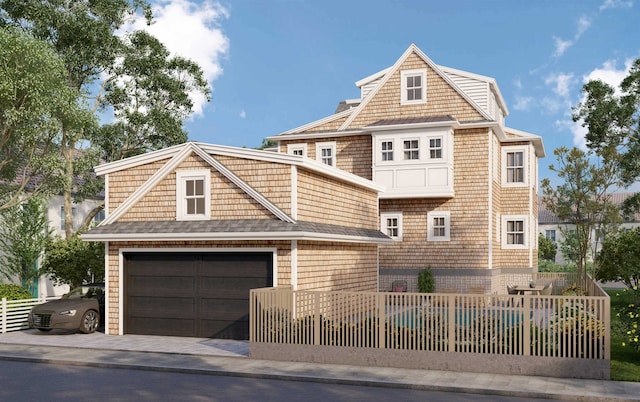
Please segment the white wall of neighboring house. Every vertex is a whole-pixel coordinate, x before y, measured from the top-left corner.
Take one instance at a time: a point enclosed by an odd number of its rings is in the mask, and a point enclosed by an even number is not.
[[[64,220],[63,215],[63,207],[64,201],[62,196],[55,196],[49,199],[47,217],[53,235],[58,235],[65,237],[63,225]],[[56,285],[49,275],[44,275],[40,277],[38,284],[38,298],[61,296],[69,291],[69,285]],[[74,205],[74,214],[73,225],[74,229],[78,229],[81,225],[87,215],[97,206],[102,204],[104,200],[86,200],[81,203]],[[15,278],[12,283],[20,284],[19,278]],[[96,217],[96,223],[102,219],[104,215]],[[42,258],[38,263],[42,265]]]

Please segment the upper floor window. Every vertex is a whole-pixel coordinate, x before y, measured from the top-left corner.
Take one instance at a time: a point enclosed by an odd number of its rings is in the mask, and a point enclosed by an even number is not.
[[[523,248],[527,246],[527,217],[519,215],[517,216],[503,216],[502,229],[503,229],[502,236],[502,248]]]
[[[402,90],[401,99],[401,104],[418,104],[426,102],[426,69],[418,69],[414,70],[405,70],[401,72],[401,92]]]
[[[307,144],[288,144],[287,146],[287,150],[290,155],[305,156],[307,156]]]
[[[503,185],[510,186],[525,186],[528,180],[527,175],[528,174],[526,166],[527,156],[527,149],[523,147],[516,148],[514,147],[503,147]]]
[[[325,142],[321,143],[316,143],[316,160],[317,160],[324,164],[332,166],[336,165],[335,161],[336,153],[336,142]]]
[[[97,225],[104,220],[106,215],[104,209],[102,209],[94,216],[93,221],[94,225]]]
[[[520,183],[524,182],[524,152],[520,151],[515,152],[507,152],[507,182],[514,183]]]
[[[428,229],[427,240],[430,241],[450,241],[450,211],[433,211],[428,213],[427,218],[427,231]]]
[[[402,213],[381,213],[381,231],[386,234],[390,237],[396,240],[402,240]]]
[[[393,141],[382,141],[381,144],[381,151],[382,161],[392,161],[393,159]]]
[[[177,181],[176,185],[177,193],[177,211],[176,216],[178,220],[203,219],[208,219],[210,216],[210,170],[190,170],[188,171],[177,171],[176,175]]]
[[[429,151],[430,159],[441,159],[442,157],[442,139],[440,138],[433,138],[429,139]]]
[[[415,160],[419,159],[419,141],[417,140],[405,140],[403,141],[404,147],[404,159],[407,160]]]

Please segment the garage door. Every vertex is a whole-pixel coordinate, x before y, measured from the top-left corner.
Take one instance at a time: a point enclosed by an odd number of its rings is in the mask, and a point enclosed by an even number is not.
[[[125,253],[124,258],[124,332],[130,334],[185,336],[232,339],[248,339],[249,327],[249,289],[273,286],[273,253]]]

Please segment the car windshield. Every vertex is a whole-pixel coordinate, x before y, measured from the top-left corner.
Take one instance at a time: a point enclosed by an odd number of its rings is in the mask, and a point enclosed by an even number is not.
[[[73,289],[62,297],[67,298],[74,299],[79,298],[89,298],[94,297],[101,296],[104,292],[103,288],[99,286],[89,285],[84,285]]]

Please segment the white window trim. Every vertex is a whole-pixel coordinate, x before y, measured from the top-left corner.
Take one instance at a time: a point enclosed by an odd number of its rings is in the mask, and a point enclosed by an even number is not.
[[[427,213],[427,241],[450,241],[450,211],[432,211]],[[434,236],[433,231],[434,228],[433,221],[434,218],[445,218],[445,236]]]
[[[506,147],[502,146],[502,187],[524,187],[528,186],[529,180],[529,168],[528,149],[525,147]],[[523,170],[523,182],[507,182],[507,154],[513,152],[523,152]]]
[[[307,157],[308,155],[307,148],[307,144],[305,143],[297,143],[295,144],[288,144],[287,147],[287,153],[290,155],[294,155],[294,151],[301,150],[302,152],[302,156]]]
[[[420,137],[407,137],[401,139],[401,143],[402,149],[401,148],[402,156],[402,160],[406,162],[417,162],[421,161],[423,153],[421,151],[421,142],[422,142]],[[408,159],[404,156],[406,151],[412,152],[417,151],[419,157],[415,158]],[[405,148],[405,142],[407,141],[412,142],[417,140],[417,148],[408,148],[410,149]]]
[[[427,138],[427,159],[432,160],[438,161],[442,161],[446,159],[445,148],[445,141],[443,137],[441,136],[430,136],[428,137]],[[431,155],[431,151],[433,150],[440,150],[440,155],[442,155],[438,158],[432,158]],[[432,148],[431,145],[431,141],[433,140],[440,140],[440,145],[439,149],[438,147]]]
[[[401,105],[408,105],[423,104],[427,102],[426,95],[426,90],[427,82],[426,78],[427,69],[413,69],[411,70],[405,70],[401,71]],[[407,100],[407,91],[406,78],[410,76],[417,76],[417,75],[421,76],[421,81],[422,85],[421,90],[421,95],[422,99],[416,100]]]
[[[398,222],[398,236],[390,236],[393,240],[401,241],[402,239],[403,233],[402,212],[386,212],[380,214],[381,220],[381,230],[383,233],[388,235],[387,230],[387,219],[392,218],[397,218]]]
[[[199,170],[180,170],[176,171],[176,220],[201,220],[210,219],[211,213],[211,172],[207,169],[201,169]],[[204,179],[205,214],[190,215],[186,214],[185,191],[184,181],[188,179]]]
[[[321,150],[325,148],[331,148],[332,150],[332,165],[329,165],[335,167],[337,166],[337,156],[336,154],[337,146],[335,141],[332,142],[320,142],[316,143],[316,160],[321,163],[323,163],[322,160],[322,154]]]
[[[385,138],[383,139],[379,139],[378,142],[378,149],[379,147],[377,158],[378,162],[383,163],[391,163],[395,160],[397,153],[396,145],[394,139]],[[382,144],[384,143],[391,143],[392,145],[392,149],[390,150],[383,150],[382,148]],[[385,152],[391,152],[392,156],[392,159],[387,159],[386,161],[383,157],[383,153]]]
[[[501,236],[501,249],[528,249],[529,239],[530,235],[529,230],[529,217],[526,215],[502,215]],[[507,244],[507,229],[508,227],[507,222],[509,221],[523,221],[523,226],[524,244]]]

